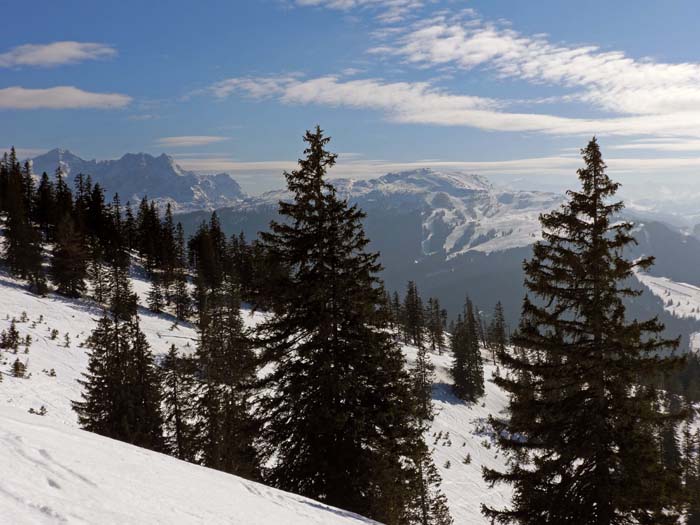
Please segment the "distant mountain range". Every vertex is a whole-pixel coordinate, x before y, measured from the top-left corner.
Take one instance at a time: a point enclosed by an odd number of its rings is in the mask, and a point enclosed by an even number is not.
[[[394,217],[393,222],[409,214],[416,218],[410,228],[419,238],[418,249],[414,255],[419,258],[437,255],[443,258],[450,259],[471,251],[489,253],[517,247],[528,246],[540,237],[539,214],[555,209],[565,198],[560,194],[543,192],[512,190],[496,187],[482,176],[460,172],[438,171],[426,168],[388,174],[368,180],[336,179],[332,181],[339,194],[356,203],[370,215],[387,214]],[[255,210],[264,210],[268,207],[275,208],[278,201],[289,197],[285,189],[266,193],[259,197],[248,199],[240,206],[225,210],[220,213],[248,214]]]
[[[118,192],[123,203],[130,200],[133,204],[145,196],[159,202],[171,202],[178,211],[206,209],[210,210],[225,206],[230,206],[243,200],[246,196],[239,185],[229,174],[203,175],[184,170],[170,156],[163,154],[157,157],[143,153],[128,153],[116,160],[85,160],[64,149],[54,149],[31,160],[33,172],[38,175],[44,172],[52,175],[58,168],[71,179],[79,173],[89,175],[106,190],[107,198]]]
[[[382,276],[389,290],[403,290],[408,280],[415,280],[424,296],[437,296],[453,315],[462,307],[467,294],[488,314],[496,300],[502,301],[511,324],[516,323],[523,294],[522,261],[531,256],[531,245],[541,238],[539,216],[558,207],[566,200],[560,193],[508,189],[496,186],[482,176],[460,172],[421,169],[388,174],[365,180],[337,179],[331,180],[340,194],[366,211],[365,227],[373,250],[379,251],[384,269]],[[249,240],[268,228],[270,220],[277,219],[277,203],[290,197],[286,189],[268,192],[259,196],[247,196],[229,174],[205,175],[183,170],[168,155],[127,154],[117,160],[87,161],[65,150],[55,149],[32,160],[34,173],[54,172],[58,166],[71,177],[79,173],[88,174],[105,188],[107,197],[119,192],[123,202],[130,200],[134,203],[144,196],[163,202],[172,202],[186,231],[190,234],[215,208],[227,234],[244,233]],[[700,257],[700,240],[695,236],[653,219],[634,208],[626,215],[637,223],[635,234],[640,244],[631,251],[630,256],[655,255],[658,262],[649,275],[700,286],[700,274],[696,270]],[[646,294],[630,308],[635,316],[646,317],[659,314],[673,334],[700,330],[699,321],[675,319],[664,311],[664,302],[650,294]]]

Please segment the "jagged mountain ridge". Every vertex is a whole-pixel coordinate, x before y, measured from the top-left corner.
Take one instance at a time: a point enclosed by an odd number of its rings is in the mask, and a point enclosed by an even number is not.
[[[173,158],[165,154],[156,157],[145,153],[128,153],[115,160],[85,160],[67,150],[54,149],[31,160],[32,170],[37,175],[46,172],[52,175],[58,167],[71,179],[79,173],[91,176],[93,181],[105,188],[108,197],[118,192],[123,202],[128,200],[135,202],[145,196],[158,202],[170,202],[178,212],[200,209],[210,210],[225,206],[230,206],[247,198],[239,184],[228,174],[204,175],[182,169]]]

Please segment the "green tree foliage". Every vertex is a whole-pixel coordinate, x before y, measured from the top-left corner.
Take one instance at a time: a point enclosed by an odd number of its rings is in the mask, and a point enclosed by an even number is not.
[[[467,402],[474,402],[484,395],[484,379],[483,366],[479,343],[479,336],[475,310],[471,301],[467,298],[463,315],[459,317],[454,329],[451,342],[451,347],[453,355],[453,361],[451,369],[451,373],[453,380],[453,390],[456,396]]]
[[[500,301],[498,301],[494,309],[493,316],[487,331],[487,345],[491,351],[493,363],[496,364],[496,356],[505,351],[508,343],[507,329],[502,305]]]
[[[74,401],[73,406],[82,428],[108,437],[155,450],[163,450],[159,377],[146,338],[140,329],[137,313],[136,297],[131,291],[126,273],[117,267],[112,267],[112,291],[110,308],[98,322],[97,326],[85,343],[90,352],[87,371],[79,382],[83,389],[81,401]]]
[[[366,252],[368,241],[362,229],[363,212],[338,197],[334,188],[325,181],[326,171],[334,165],[336,156],[325,150],[329,140],[319,128],[306,134],[307,148],[297,170],[285,175],[292,199],[278,205],[285,222],[272,222],[270,232],[261,235],[265,251],[287,272],[277,287],[270,318],[259,327],[259,337],[264,346],[263,362],[271,364],[271,372],[265,377],[266,393],[259,410],[266,418],[262,433],[265,442],[264,459],[271,462],[267,480],[276,486],[391,524],[404,523],[412,509],[416,478],[410,458],[422,437],[414,416],[410,378],[404,368],[404,358],[378,313],[384,293],[376,275],[380,268],[376,254]]]
[[[199,423],[197,430],[198,445],[204,465],[250,479],[259,478],[259,458],[254,442],[259,429],[252,415],[250,398],[256,378],[256,357],[243,325],[240,313],[239,287],[235,282],[225,279],[221,285],[210,292],[199,314],[200,341],[197,352],[198,369],[202,379],[197,396],[197,412]]]
[[[195,373],[195,360],[179,355],[176,348],[173,344],[161,363],[161,382],[163,418],[164,445],[169,454],[186,461],[195,461],[197,449],[196,445],[194,423],[196,419],[195,386],[196,386]]]
[[[425,325],[425,314],[422,300],[420,296],[415,282],[409,281],[407,285],[407,289],[403,304],[402,313],[403,329],[405,342],[419,347],[423,342]]]
[[[87,275],[87,257],[85,241],[81,234],[76,227],[74,221],[70,215],[64,215],[56,227],[55,241],[51,261],[51,276],[58,292],[69,297],[80,297],[85,290],[85,279]]]
[[[649,386],[651,375],[675,366],[676,360],[665,356],[678,343],[660,338],[661,325],[656,321],[627,321],[623,299],[640,294],[626,284],[635,267],[643,269],[652,265],[652,259],[625,260],[622,249],[634,242],[631,223],[614,220],[623,204],[611,201],[619,186],[608,178],[598,144],[594,138],[582,152],[585,165],[578,173],[582,188],[568,193],[570,201],[559,209],[541,217],[544,240],[535,244],[532,258],[525,263],[526,286],[532,295],[525,298],[519,331],[513,340],[515,347],[525,349],[528,357],[504,351],[499,357],[510,373],[494,380],[511,395],[509,407],[510,420],[492,420],[500,446],[511,458],[507,472],[485,469],[485,479],[490,483],[502,482],[512,485],[514,494],[511,506],[502,510],[484,506],[484,514],[497,523],[540,524],[650,524],[677,523],[679,493],[670,490],[674,483],[661,458],[661,430],[678,415],[661,413],[658,390]]]

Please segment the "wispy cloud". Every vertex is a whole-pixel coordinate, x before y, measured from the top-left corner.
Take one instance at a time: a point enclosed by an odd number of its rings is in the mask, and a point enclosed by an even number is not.
[[[297,6],[315,6],[344,11],[349,11],[354,9],[371,10],[378,13],[377,17],[381,21],[387,23],[395,23],[403,20],[411,13],[423,7],[427,2],[423,0],[295,0]]]
[[[69,41],[60,41],[47,44],[27,44],[16,47],[0,55],[0,67],[14,67],[23,66],[48,67],[114,57],[117,53],[116,49],[108,45],[96,43]]]
[[[646,150],[674,152],[696,152],[700,151],[700,139],[694,138],[651,138],[647,139],[633,141],[626,143],[609,146],[610,149],[621,150]]]
[[[275,98],[286,104],[315,104],[382,111],[390,121],[405,123],[450,126],[467,126],[489,131],[520,132],[535,132],[559,135],[651,135],[660,133],[700,137],[700,110],[675,114],[657,114],[603,118],[573,118],[541,113],[522,113],[505,111],[506,101],[468,95],[454,94],[424,82],[386,82],[379,79],[361,79],[344,81],[334,75],[308,79],[284,76],[280,77],[253,77],[228,79],[213,85],[209,91],[221,99],[236,93],[258,99]]]
[[[0,89],[0,109],[19,109],[23,110],[38,109],[69,109],[90,108],[111,109],[125,107],[131,102],[132,98],[124,94],[110,93],[100,93],[90,92],[71,86],[60,86],[42,89],[32,89],[15,86]]]
[[[386,44],[373,49],[374,53],[396,56],[407,62],[423,67],[451,65],[466,70],[482,67],[492,70],[500,77],[521,79],[529,82],[555,85],[573,89],[576,99],[591,103],[599,108],[621,114],[636,115],[666,115],[689,111],[700,112],[700,63],[668,63],[630,57],[621,51],[604,51],[594,45],[573,46],[552,43],[543,35],[526,36],[508,27],[474,18],[447,18],[440,16],[413,26]]]
[[[157,115],[153,114],[135,114],[127,117],[127,120],[134,121],[142,121],[157,120],[155,119],[161,118]]]
[[[176,136],[159,138],[156,142],[157,146],[168,147],[185,147],[200,146],[219,143],[230,139],[228,137],[218,136],[207,136],[203,135],[201,136]]]

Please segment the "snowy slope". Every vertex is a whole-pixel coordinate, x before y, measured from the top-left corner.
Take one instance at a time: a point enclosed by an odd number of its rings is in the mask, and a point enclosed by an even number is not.
[[[641,272],[636,272],[637,277],[651,292],[662,300],[664,304],[664,309],[673,315],[680,318],[692,318],[700,320],[700,288],[690,284],[677,282],[665,277],[657,277]]]
[[[122,443],[64,425],[46,418],[29,415],[15,408],[0,405],[0,463],[3,467],[3,474],[0,478],[0,521],[13,525],[66,523],[77,524],[161,524],[330,525],[370,524],[375,522],[320,503],[230,475],[183,462],[171,457]]]
[[[0,272],[0,330],[8,329],[12,318],[17,320],[17,328],[21,337],[31,336],[32,341],[29,352],[25,354],[23,345],[17,355],[0,350],[0,373],[5,373],[0,386],[0,406],[13,405],[26,411],[31,408],[38,409],[43,405],[47,410],[46,418],[53,419],[72,426],[78,425],[69,401],[80,399],[80,386],[77,382],[87,365],[87,352],[81,345],[90,334],[101,315],[101,311],[92,300],[72,300],[53,294],[45,298],[39,297],[29,292],[20,283]],[[172,344],[184,352],[194,351],[196,344],[196,331],[189,323],[176,323],[173,316],[154,314],[142,306],[140,310],[140,325],[155,355],[166,353]],[[28,379],[20,379],[9,376],[10,365],[17,358],[27,365],[27,372],[32,376]],[[143,306],[149,283],[136,276],[131,282]],[[249,325],[255,322],[255,317],[244,311],[243,318]],[[51,338],[51,330],[58,330],[56,339]],[[27,322],[21,322],[24,312],[27,316]],[[52,368],[56,376],[48,375]],[[70,343],[66,346],[66,333]]]
[[[80,346],[94,327],[101,313],[90,300],[68,300],[54,295],[44,298],[33,295],[5,274],[0,274],[0,330],[8,328],[11,318],[21,319],[24,311],[28,316],[27,321],[16,324],[21,336],[31,335],[32,341],[28,354],[0,351],[0,451],[0,464],[21,473],[22,480],[0,479],[0,508],[10,507],[15,512],[33,516],[32,523],[60,522],[59,514],[73,523],[155,523],[180,523],[174,516],[188,516],[193,523],[215,522],[204,510],[208,501],[225,516],[217,522],[236,523],[346,523],[334,514],[315,517],[313,503],[297,504],[301,499],[168,458],[80,432],[69,401],[80,399],[80,387],[77,381],[87,364],[86,350]],[[485,399],[474,406],[468,406],[451,395],[448,370],[451,358],[446,354],[430,356],[437,367],[433,401],[438,412],[427,439],[433,450],[434,460],[443,478],[443,486],[456,524],[486,524],[480,513],[480,504],[506,505],[510,494],[507,487],[488,488],[481,477],[481,466],[504,468],[504,457],[498,457],[490,436],[483,432],[483,423],[489,414],[498,414],[506,404],[504,393],[487,380]],[[164,354],[172,343],[185,351],[195,350],[196,331],[188,324],[175,325],[173,317],[153,314],[142,307],[140,311],[141,326],[155,354]],[[20,379],[9,376],[10,367],[16,356],[28,364],[29,379]],[[250,501],[254,508],[261,506],[259,515],[237,514],[238,501]],[[138,502],[137,510],[147,512],[145,505],[150,499],[153,506],[141,519],[127,513],[131,499]],[[143,299],[148,288],[146,281],[134,275],[132,282],[135,290]],[[242,311],[246,325],[254,326],[261,316]],[[28,415],[29,409],[39,410],[42,405],[48,410],[45,416]],[[126,473],[124,467],[136,464],[142,465],[136,475]],[[410,365],[415,357],[416,348],[404,347]],[[117,482],[127,477],[129,488],[123,495]],[[310,513],[307,521],[293,519],[300,511]],[[493,366],[485,364],[486,379],[492,376]],[[54,328],[60,332],[53,341],[49,333]],[[79,458],[70,457],[75,450],[82,450]],[[93,519],[101,512],[105,513],[105,520]],[[64,346],[66,332],[70,338],[69,347]],[[201,492],[183,499],[185,495],[195,490]],[[53,488],[49,478],[64,489]],[[80,497],[86,491],[89,495],[84,502]],[[276,518],[291,512],[289,519]],[[472,463],[462,463],[468,454]],[[155,480],[168,480],[165,486]],[[261,507],[263,498],[270,504]],[[55,378],[47,372],[55,370]],[[112,499],[111,492],[120,493]]]
[[[496,507],[507,506],[510,500],[511,492],[510,487],[500,486],[489,488],[482,478],[482,466],[505,471],[506,465],[504,456],[498,452],[494,445],[494,437],[488,432],[487,419],[490,414],[499,415],[507,404],[506,394],[491,381],[495,370],[487,355],[483,353],[486,394],[476,405],[467,405],[452,394],[449,370],[452,357],[446,353],[430,356],[436,368],[436,380],[433,390],[433,403],[437,413],[426,440],[432,448],[433,459],[443,479],[442,488],[448,499],[450,510],[456,524],[485,524],[489,523],[480,513],[481,503]],[[404,347],[410,365],[415,358],[416,348]],[[463,463],[468,455],[472,461],[468,464]]]
[[[680,318],[689,318],[700,320],[700,287],[695,286],[687,283],[677,282],[665,277],[658,277],[647,274],[638,270],[635,274],[639,281],[647,287],[651,292],[662,300],[665,310],[674,316]],[[696,352],[700,351],[700,332],[695,332],[690,335],[690,346],[691,350]]]

